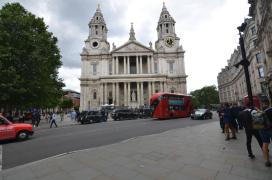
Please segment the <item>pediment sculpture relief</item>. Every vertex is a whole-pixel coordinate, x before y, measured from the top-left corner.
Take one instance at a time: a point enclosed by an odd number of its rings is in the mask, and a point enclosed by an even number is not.
[[[136,44],[129,44],[125,46],[118,50],[116,51],[119,52],[132,52],[130,51],[134,52],[137,52],[142,51],[140,52],[145,51],[151,51],[147,49]]]

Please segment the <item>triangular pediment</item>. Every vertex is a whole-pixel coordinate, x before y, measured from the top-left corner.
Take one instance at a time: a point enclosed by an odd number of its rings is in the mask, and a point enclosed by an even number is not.
[[[112,53],[117,53],[121,52],[119,53],[134,52],[153,52],[153,50],[151,48],[147,47],[136,41],[128,41],[128,42],[121,46],[113,50]]]

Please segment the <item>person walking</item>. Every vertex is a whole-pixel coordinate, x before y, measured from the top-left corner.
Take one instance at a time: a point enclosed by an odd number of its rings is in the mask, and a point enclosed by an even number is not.
[[[56,126],[54,127],[58,127],[56,123],[56,120],[57,116],[55,112],[53,112],[50,120],[50,127],[51,129],[53,124]]]
[[[264,111],[266,115],[267,118],[265,118],[265,128],[259,131],[263,142],[262,151],[263,149],[263,154],[265,161],[265,165],[266,167],[270,167],[272,165],[270,160],[269,151],[269,145],[272,140],[272,106]]]
[[[224,106],[222,104],[219,109],[217,111],[219,117],[219,121],[221,129],[222,129],[222,133],[225,133],[224,128],[225,130],[224,125],[223,116],[224,112],[223,114],[224,110]]]
[[[62,110],[60,113],[60,120],[63,121],[64,119],[64,112]]]
[[[253,129],[252,118],[251,112],[255,109],[253,107],[249,108],[249,107],[241,111],[240,110],[238,117],[238,121],[240,121],[245,130],[246,138],[246,145],[248,153],[248,157],[252,159],[256,158],[255,157],[254,153],[253,155],[251,144],[252,140],[252,136],[254,136],[258,142],[258,143],[262,150],[263,143],[259,132],[259,131],[255,129]]]
[[[41,118],[40,112],[37,110],[33,112],[33,117],[32,117],[34,121],[34,124],[37,128],[38,127],[40,122]]]
[[[239,120],[238,115],[239,117],[239,113],[242,109],[238,106],[236,105],[238,104],[233,104],[231,108],[231,113],[233,118],[232,121],[234,127],[237,133],[238,131],[238,127],[241,131],[243,129],[243,125],[242,124]]]
[[[225,130],[226,138],[225,140],[227,141],[231,139],[236,139],[237,139],[234,128],[232,124],[233,118],[231,114],[231,110],[229,105],[230,104],[226,103],[223,111],[223,121],[225,125]],[[230,136],[229,129],[231,130],[232,136],[230,139]]]
[[[72,119],[72,121],[76,121],[76,113],[74,109],[71,113]]]

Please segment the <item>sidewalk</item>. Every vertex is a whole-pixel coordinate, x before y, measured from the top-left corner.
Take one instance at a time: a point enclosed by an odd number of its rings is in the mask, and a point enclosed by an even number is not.
[[[75,125],[79,123],[76,121],[71,120],[71,118],[67,115],[65,115],[63,121],[60,121],[60,117],[58,114],[56,122],[58,126],[58,127],[62,127],[66,126]],[[34,128],[37,130],[38,129],[46,129],[50,128],[50,123],[48,122],[44,119],[43,118],[40,122],[39,126]],[[54,124],[52,128],[55,128]]]
[[[256,156],[255,160],[248,159],[245,143],[245,135],[242,130],[238,135],[238,140],[224,141],[225,137],[220,131],[218,122],[213,122],[207,124],[168,131],[164,133],[138,137],[118,143],[70,153],[65,155],[54,157],[2,171],[2,176],[4,180],[11,180],[20,178],[22,180],[29,180],[33,179],[38,180],[67,180],[74,179],[83,180],[87,179],[96,180],[152,180],[156,179],[161,180],[167,179],[174,180],[252,180],[272,180],[272,168],[265,168],[261,151],[255,139],[253,141],[253,151]]]

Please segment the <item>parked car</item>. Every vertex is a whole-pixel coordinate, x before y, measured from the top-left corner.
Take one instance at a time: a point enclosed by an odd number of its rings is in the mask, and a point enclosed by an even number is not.
[[[148,118],[152,117],[152,109],[147,107],[143,107],[145,108],[140,108],[138,111],[138,117],[141,118]]]
[[[113,110],[111,115],[114,121],[129,119],[137,119],[138,117],[138,113],[133,111],[132,109],[117,109]]]
[[[103,122],[107,121],[107,117],[104,111],[94,110],[90,111],[88,111],[84,116],[80,118],[80,122],[81,124],[90,123],[94,123]]]
[[[34,132],[33,130],[33,126],[31,124],[19,123],[13,123],[6,119],[4,116],[0,115],[0,140],[16,139],[19,140],[25,140],[29,138],[29,136],[32,136]]]
[[[80,122],[81,122],[84,117],[88,112],[89,111],[83,111],[80,113],[79,114],[77,118],[77,121]]]
[[[213,115],[211,111],[207,109],[196,109],[191,115],[191,119],[212,119],[212,115]]]

